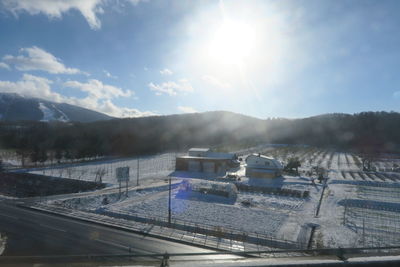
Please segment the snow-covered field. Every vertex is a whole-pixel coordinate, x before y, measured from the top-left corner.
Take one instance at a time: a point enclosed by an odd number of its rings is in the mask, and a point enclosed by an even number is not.
[[[315,243],[320,246],[329,247],[335,247],[339,246],[346,247],[360,247],[364,246],[369,247],[400,245],[400,195],[400,175],[395,173],[373,172],[363,172],[360,164],[361,160],[357,156],[346,153],[337,153],[337,163],[331,163],[332,168],[329,174],[328,186],[325,195],[321,208],[321,216],[315,222],[321,226],[317,232]]]
[[[109,184],[117,184],[115,169],[119,167],[130,167],[130,179],[132,184],[136,183],[137,176],[138,172],[140,181],[147,180],[157,180],[164,179],[175,169],[175,163],[176,153],[166,153],[164,154],[138,158],[129,158],[109,160],[65,165],[36,169],[29,172],[33,173],[63,178],[68,178],[91,181],[95,181],[96,177],[100,172],[104,172],[104,176],[102,177],[102,181]]]
[[[387,246],[400,244],[400,206],[400,183],[393,187],[386,187],[368,185],[329,183],[326,198],[322,204],[320,221],[321,227],[319,237],[323,241],[324,245],[335,246]]]
[[[286,188],[311,192],[308,198],[300,198],[258,193],[240,192],[235,200],[203,193],[182,194],[177,187],[172,192],[172,214],[173,218],[201,225],[222,227],[228,231],[232,229],[252,233],[261,233],[281,239],[297,241],[301,238],[304,226],[316,225],[313,243],[313,247],[332,247],[377,246],[400,245],[400,173],[379,171],[363,172],[361,164],[361,160],[357,155],[347,152],[340,152],[303,146],[277,146],[264,148],[260,152],[284,161],[293,156],[300,157],[302,164],[300,177],[288,176],[263,182],[242,177],[241,182],[249,185]],[[119,199],[118,194],[100,195],[77,198],[72,196],[68,199],[56,200],[56,204],[74,208],[93,211],[106,210],[149,217],[167,218],[168,212],[168,188],[164,181],[174,170],[176,154],[170,153],[139,159],[139,167],[140,179],[147,181],[147,189],[139,191],[132,189],[127,197]],[[133,186],[135,183],[138,159],[132,158],[72,165],[33,171],[36,173],[55,176],[93,181],[99,169],[106,170],[102,181],[111,184],[116,184],[115,167],[129,166]],[[327,186],[323,194],[319,215],[315,217],[317,208],[323,189],[321,184],[314,185],[306,174],[314,165],[326,168],[328,172]],[[186,173],[182,176],[175,172],[174,184],[186,180],[204,180],[203,175]],[[381,169],[390,168],[399,161],[396,157],[375,162]],[[206,180],[219,181],[224,180],[215,176]],[[245,175],[242,167],[238,172],[239,176]],[[153,187],[152,182],[158,182]],[[107,195],[107,202],[103,201]]]
[[[258,196],[245,195],[241,195],[234,204],[224,202],[224,197],[210,197],[202,195],[193,200],[189,199],[181,198],[175,190],[173,197],[172,206],[173,217],[178,219],[185,220],[200,224],[204,224],[212,226],[219,226],[223,228],[230,228],[242,231],[264,233],[271,235],[277,232],[288,215],[288,211],[298,209],[300,205],[294,201],[286,201],[286,206],[276,201],[273,208],[268,207],[268,201],[274,202],[275,201],[259,197],[259,201],[254,201]],[[168,213],[168,194],[165,193],[156,198],[145,200],[139,203],[130,203],[130,205],[125,205],[119,210],[135,213],[161,217],[165,217]],[[255,206],[247,208],[242,206],[241,201],[247,197],[252,198]],[[282,206],[282,210],[278,209]]]
[[[275,195],[269,195],[258,193],[248,193],[242,192],[233,200],[228,198],[195,192],[188,195],[176,188],[172,192],[172,218],[187,221],[201,225],[212,226],[218,226],[227,231],[232,230],[263,234],[274,237],[296,241],[300,225],[294,226],[290,234],[280,231],[288,220],[289,216],[299,216],[308,209],[314,208],[309,199],[290,197]],[[129,193],[129,197],[118,200],[118,195],[114,194],[106,197],[110,204],[104,206],[102,202],[104,196],[88,197],[81,199],[73,199],[58,201],[54,201],[59,205],[74,208],[85,209],[95,211],[99,209],[108,210],[115,212],[129,213],[149,217],[167,218],[168,212],[168,191],[166,187],[160,187],[139,192],[134,191]]]

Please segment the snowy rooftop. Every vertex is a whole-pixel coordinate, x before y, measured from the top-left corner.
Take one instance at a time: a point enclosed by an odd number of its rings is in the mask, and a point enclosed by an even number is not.
[[[189,149],[189,152],[209,152],[210,150],[210,148],[193,148]]]
[[[193,159],[200,159],[217,160],[229,160],[233,159],[234,156],[231,154],[227,154],[221,153],[223,154],[217,153],[213,154],[208,154],[205,156],[192,156],[188,155],[180,156],[180,158]]]
[[[272,157],[271,157],[257,153],[253,153],[252,156],[254,156],[267,159],[272,160],[277,160],[275,159]]]
[[[278,169],[283,169],[281,162],[280,162],[274,158],[259,154],[254,153],[246,158],[246,162],[248,167],[263,168],[267,168],[274,167]],[[268,166],[266,167],[263,162],[257,162],[257,159],[254,163],[248,160],[256,157],[257,158],[265,159],[272,163],[273,166]]]
[[[214,152],[209,148],[191,148],[190,150],[189,148],[188,155],[183,157],[186,158],[193,158],[212,159],[233,159],[235,158],[235,154],[229,153]]]

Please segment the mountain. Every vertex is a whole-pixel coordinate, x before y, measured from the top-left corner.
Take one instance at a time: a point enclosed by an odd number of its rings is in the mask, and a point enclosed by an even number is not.
[[[0,121],[41,121],[45,122],[54,121],[70,122],[68,121],[85,122],[89,122],[113,119],[110,116],[91,110],[68,104],[52,102],[38,98],[32,98],[13,93],[0,93]]]

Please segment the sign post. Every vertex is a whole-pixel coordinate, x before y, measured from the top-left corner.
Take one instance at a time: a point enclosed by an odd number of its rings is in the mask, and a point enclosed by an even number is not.
[[[119,195],[121,198],[121,184],[122,182],[126,182],[126,196],[128,195],[128,191],[129,173],[129,167],[120,167],[116,168],[116,178],[119,183]]]

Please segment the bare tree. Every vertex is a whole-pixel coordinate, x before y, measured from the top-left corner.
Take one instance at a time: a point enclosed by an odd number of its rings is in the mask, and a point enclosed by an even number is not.
[[[67,173],[69,178],[71,178],[72,172],[73,172],[72,168],[67,168]]]
[[[80,179],[87,173],[87,169],[83,169],[82,168],[81,173],[78,177],[78,180],[82,180]]]
[[[95,182],[102,183],[102,179],[107,172],[106,172],[105,168],[100,168],[96,170],[95,175],[96,175],[95,178]]]

